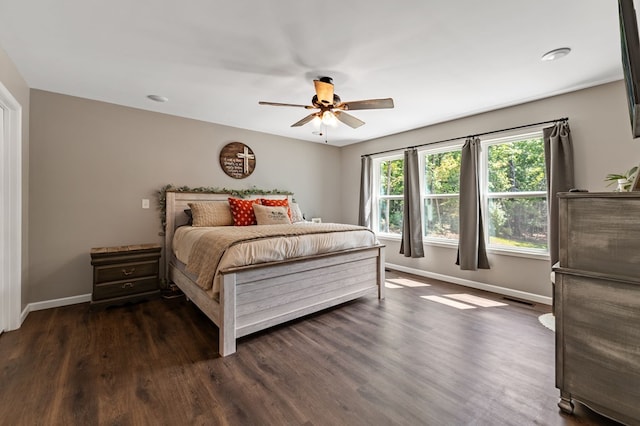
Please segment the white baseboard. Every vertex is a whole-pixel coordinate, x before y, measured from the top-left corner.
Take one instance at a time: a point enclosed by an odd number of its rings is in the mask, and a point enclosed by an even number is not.
[[[81,295],[64,298],[56,299],[45,301],[29,303],[22,312],[20,319],[20,324],[22,324],[30,312],[35,311],[65,306],[82,303],[90,302],[92,294],[85,294]]]
[[[550,305],[552,304],[552,298],[535,294],[493,285],[431,272],[389,263],[385,263],[386,268],[429,278],[435,279],[460,285],[505,295],[524,300]],[[21,314],[20,320],[20,324],[22,324],[30,312],[76,304],[90,302],[92,294],[85,294],[76,296],[31,303],[27,305]]]
[[[435,279],[460,285],[487,291],[513,297],[519,299],[548,305],[552,305],[552,298],[536,294],[488,284],[460,278],[440,274],[389,263],[385,263],[386,268],[429,278]]]

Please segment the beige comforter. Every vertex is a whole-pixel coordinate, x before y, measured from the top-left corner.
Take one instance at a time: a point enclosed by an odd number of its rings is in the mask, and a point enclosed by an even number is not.
[[[282,260],[355,248],[374,246],[377,242],[374,233],[366,228],[352,225],[328,223],[322,224],[303,223],[282,225],[263,225],[240,227],[233,226],[215,227],[181,227],[176,230],[173,243],[174,255],[186,265],[187,271],[197,276],[197,284],[214,298],[219,291],[219,272],[228,268]]]

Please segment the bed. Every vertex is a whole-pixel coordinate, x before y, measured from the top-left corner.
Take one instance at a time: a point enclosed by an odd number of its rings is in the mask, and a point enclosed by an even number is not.
[[[205,290],[195,275],[187,269],[174,253],[173,246],[177,230],[188,222],[188,217],[185,213],[191,203],[210,201],[226,202],[230,194],[219,194],[195,192],[166,191],[166,228],[165,235],[166,277],[178,287],[219,329],[218,351],[222,357],[235,353],[237,339],[255,332],[368,295],[376,294],[379,299],[384,299],[384,246],[375,241],[367,246],[348,248],[249,265],[222,265],[215,273],[213,286],[218,282],[217,291]],[[249,198],[283,198],[283,196],[265,195],[253,195]]]

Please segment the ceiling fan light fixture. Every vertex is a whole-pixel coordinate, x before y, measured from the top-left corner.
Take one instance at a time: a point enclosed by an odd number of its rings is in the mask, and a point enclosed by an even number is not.
[[[571,52],[571,48],[567,47],[561,47],[563,48],[558,48],[550,51],[541,56],[541,60],[544,61],[553,61],[561,58],[566,56]]]
[[[327,110],[322,113],[322,123],[326,125],[334,127],[338,125],[338,121],[335,115],[332,111]]]

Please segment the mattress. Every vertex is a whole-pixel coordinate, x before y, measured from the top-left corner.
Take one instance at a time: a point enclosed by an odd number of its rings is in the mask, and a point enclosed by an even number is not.
[[[187,266],[185,270],[197,278],[195,282],[214,299],[220,290],[220,273],[229,268],[293,259],[301,257],[374,246],[378,244],[374,233],[367,228],[353,225],[329,223],[304,223],[273,225],[202,227],[183,226],[178,228],[175,233],[172,246],[175,257]]]

